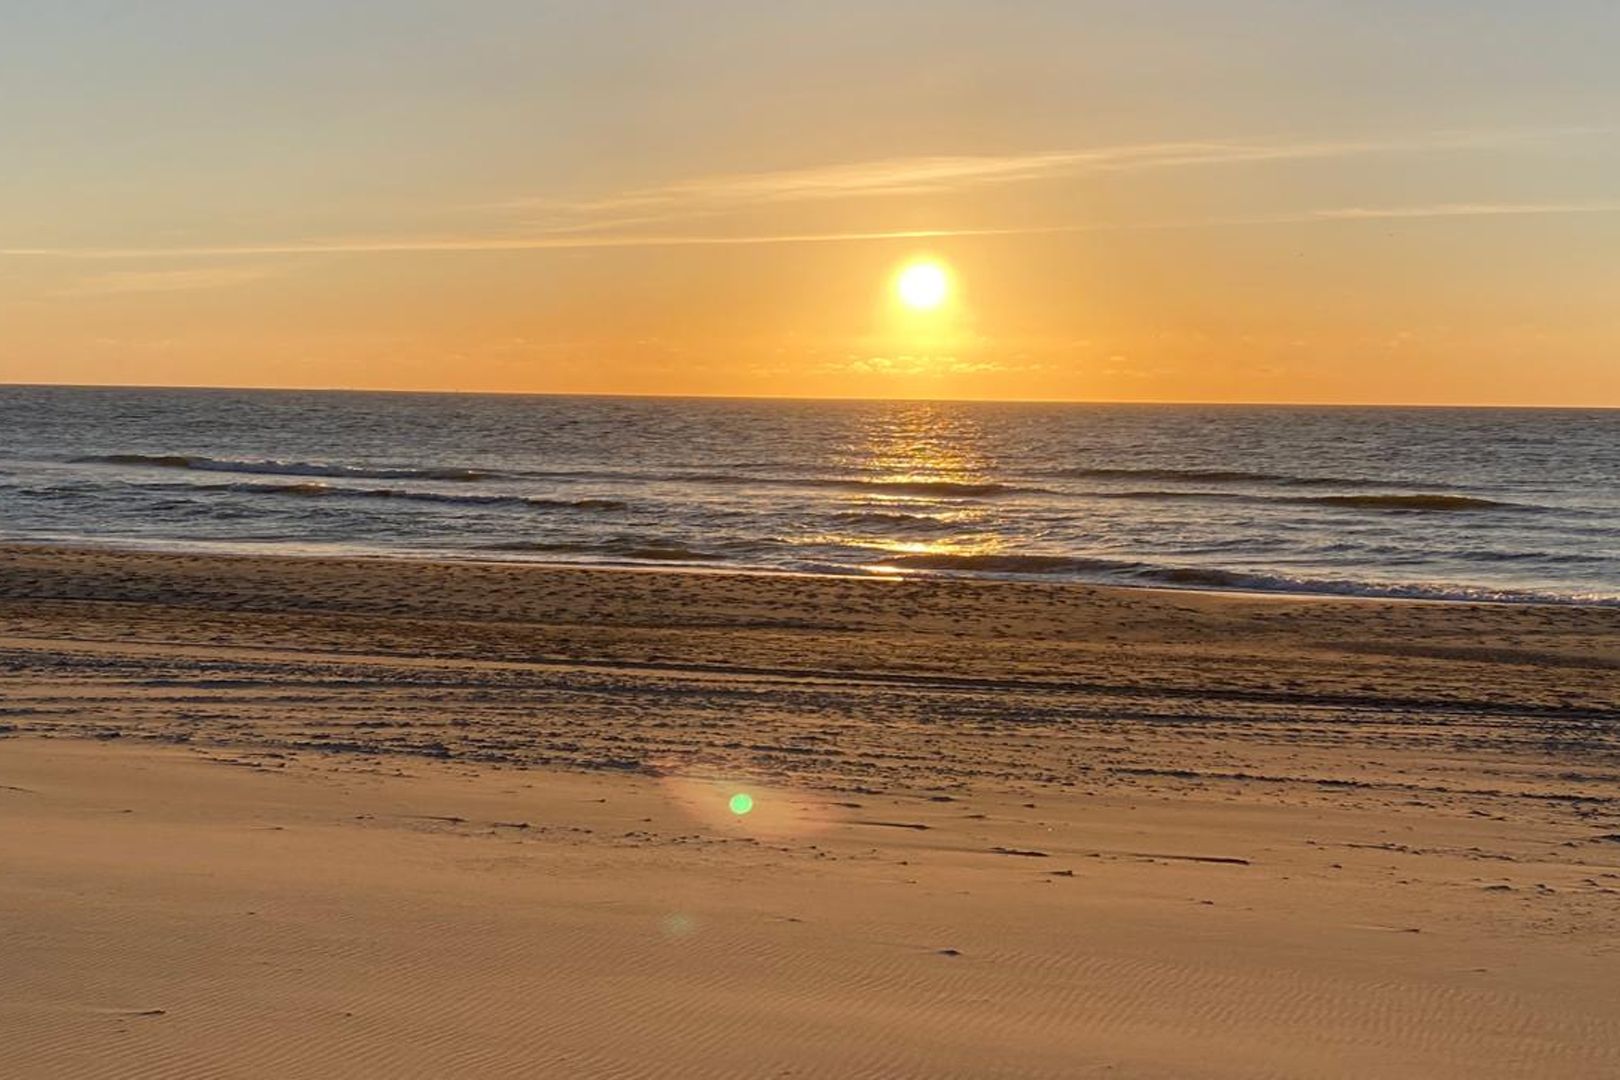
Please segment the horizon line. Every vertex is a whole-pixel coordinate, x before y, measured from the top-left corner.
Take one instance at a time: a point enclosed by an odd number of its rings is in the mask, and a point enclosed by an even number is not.
[[[251,386],[208,384],[29,382],[0,380],[0,389],[181,390],[206,391],[480,396],[485,397],[615,398],[679,400],[834,402],[936,404],[1005,404],[1332,408],[1447,409],[1575,411],[1620,411],[1620,404],[1515,404],[1476,402],[1414,402],[1164,399],[938,397],[881,397],[850,395],[821,395],[628,392],[434,389],[325,386]]]

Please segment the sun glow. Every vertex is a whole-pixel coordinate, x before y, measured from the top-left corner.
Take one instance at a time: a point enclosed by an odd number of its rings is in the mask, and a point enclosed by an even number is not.
[[[902,268],[895,280],[895,287],[899,300],[908,308],[921,311],[932,310],[942,305],[948,297],[951,289],[950,274],[940,262],[925,260],[911,263]]]

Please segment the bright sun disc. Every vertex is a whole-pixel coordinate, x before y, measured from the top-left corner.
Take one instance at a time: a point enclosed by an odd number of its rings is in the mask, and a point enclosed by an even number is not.
[[[919,262],[906,266],[896,278],[896,287],[900,300],[908,307],[918,310],[928,310],[940,306],[947,297],[950,287],[949,277],[944,267],[937,262]]]

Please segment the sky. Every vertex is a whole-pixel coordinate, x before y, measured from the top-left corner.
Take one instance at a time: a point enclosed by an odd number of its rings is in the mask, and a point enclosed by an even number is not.
[[[1620,5],[1608,0],[1292,0],[649,2],[242,0],[0,0],[0,382],[851,397],[1620,406]],[[912,311],[896,300],[895,275],[921,259],[945,269],[952,291],[937,309]]]

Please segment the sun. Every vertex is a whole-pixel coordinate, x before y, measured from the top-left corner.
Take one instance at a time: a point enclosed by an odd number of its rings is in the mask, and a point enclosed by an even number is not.
[[[900,270],[895,280],[895,289],[901,303],[914,310],[925,311],[937,308],[943,304],[950,294],[951,286],[950,276],[945,266],[935,260],[920,260],[908,264]]]

